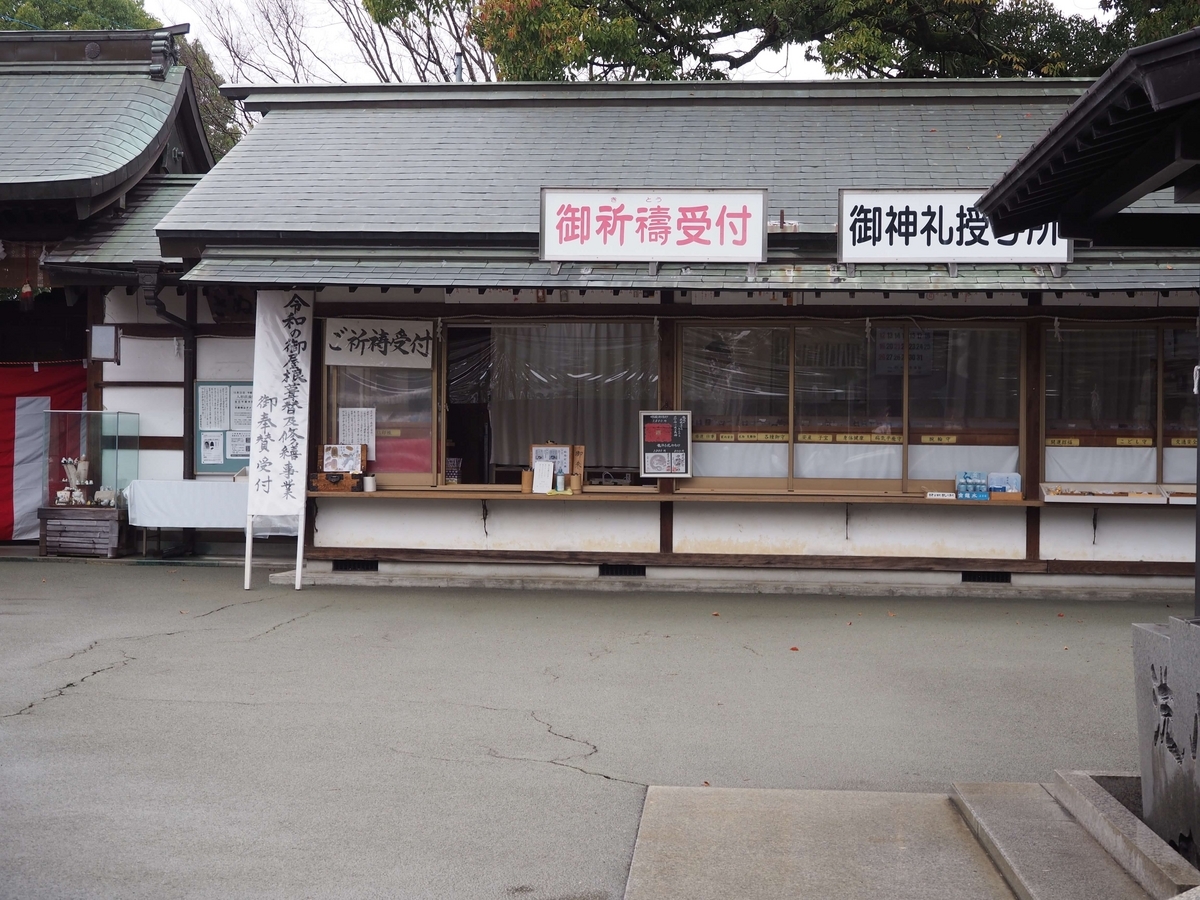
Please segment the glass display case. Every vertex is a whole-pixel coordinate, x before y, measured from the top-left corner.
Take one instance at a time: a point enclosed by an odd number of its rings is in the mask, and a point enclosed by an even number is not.
[[[125,503],[123,491],[138,477],[139,417],[136,413],[109,411],[70,411],[48,410],[45,414],[45,471],[46,483],[44,505],[50,507],[123,507]]]

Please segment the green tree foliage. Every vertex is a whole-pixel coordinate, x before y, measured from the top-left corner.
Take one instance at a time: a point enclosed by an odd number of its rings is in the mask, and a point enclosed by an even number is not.
[[[219,92],[224,80],[217,71],[211,58],[200,42],[179,38],[180,61],[191,70],[201,118],[214,159],[219,160],[235,146],[244,133],[238,122],[236,104]]]
[[[148,29],[160,24],[144,10],[141,0],[0,0],[0,26],[6,29],[71,30]]]
[[[142,30],[160,27],[161,23],[144,10],[143,0],[0,0],[0,29],[13,30]],[[192,71],[202,121],[214,156],[218,160],[233,147],[243,134],[236,120],[234,103],[220,94],[219,87],[223,82],[209,55],[199,41],[189,41],[179,37],[180,61]]]
[[[719,78],[730,76],[765,52],[800,47],[832,74],[881,77],[1017,77],[1098,75],[1131,45],[1181,31],[1200,20],[1198,0],[1107,0],[1116,16],[1110,24],[1060,13],[1049,0],[480,0],[474,23],[475,35],[494,58],[501,77],[512,80]]]

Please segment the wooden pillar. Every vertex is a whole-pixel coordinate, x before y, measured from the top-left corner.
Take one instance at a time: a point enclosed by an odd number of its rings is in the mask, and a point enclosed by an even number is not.
[[[103,396],[100,384],[103,380],[103,364],[89,362],[87,366],[87,382],[86,387],[87,409],[97,411],[103,409]],[[90,332],[91,325],[103,324],[105,313],[105,296],[108,288],[101,286],[88,286],[87,291],[87,326]]]
[[[676,356],[676,322],[672,319],[659,321],[659,385],[658,398],[660,410],[674,410],[675,406],[677,361]],[[673,553],[673,502],[668,499],[660,502],[660,553]],[[671,478],[659,479],[658,488],[660,495],[673,495],[675,488],[675,479]]]
[[[186,290],[185,316],[189,327],[184,336],[183,411],[183,476],[185,480],[195,480],[195,387],[197,368],[197,340],[195,332],[195,326],[197,322],[197,289],[193,287]]]
[[[1040,498],[1041,466],[1043,451],[1043,430],[1042,426],[1043,406],[1044,322],[1039,319],[1032,319],[1026,327],[1025,380],[1024,405],[1025,427],[1024,466],[1023,479],[1026,499]],[[1026,559],[1032,561],[1040,560],[1040,507],[1026,507]]]

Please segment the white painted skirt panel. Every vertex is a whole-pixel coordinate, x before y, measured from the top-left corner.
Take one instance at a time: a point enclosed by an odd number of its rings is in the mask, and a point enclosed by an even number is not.
[[[107,381],[183,381],[184,375],[183,357],[184,349],[184,338],[151,339],[127,337],[123,336],[120,343],[121,364],[103,362],[103,379]]]
[[[1060,506],[1048,505],[1042,508],[1040,532],[1041,559],[1073,560],[1183,562],[1193,562],[1195,553],[1195,507],[1141,507],[1122,505],[1064,505]]]
[[[691,502],[674,504],[674,551],[688,553],[716,553],[922,557],[1023,558],[1025,550],[1025,513],[1023,508],[992,509],[856,504],[748,504]]]
[[[202,380],[253,381],[254,338],[213,337],[197,338],[197,379]]]
[[[693,475],[700,477],[787,477],[788,448],[786,443],[734,443],[702,442],[692,444],[693,464]]]
[[[909,446],[909,478],[923,480],[953,480],[958,472],[1011,473],[1018,471],[1019,457],[1019,448],[1015,446],[925,445],[914,445]]]
[[[1047,447],[1045,481],[1050,482],[1103,482],[1156,483],[1156,449],[1152,447]]]
[[[103,408],[110,411],[138,413],[139,434],[147,436],[169,436],[180,437],[183,433],[183,389],[179,388],[108,387],[103,390]]]
[[[804,444],[796,444],[795,473],[796,478],[847,479],[901,479],[903,446],[892,444],[859,445],[853,444]]]
[[[1193,448],[1179,448],[1165,447],[1164,452],[1164,467],[1163,482],[1167,484],[1196,483],[1197,468],[1196,456],[1197,450]]]
[[[659,548],[659,504],[654,502],[605,502],[557,500],[486,500],[487,518],[483,517],[483,500],[392,500],[330,497],[316,500],[315,545],[321,547],[410,549],[470,549],[481,550],[657,552]]]

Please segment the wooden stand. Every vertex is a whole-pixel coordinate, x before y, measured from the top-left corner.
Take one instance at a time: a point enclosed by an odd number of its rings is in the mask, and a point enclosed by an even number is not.
[[[77,556],[111,558],[121,555],[128,550],[130,532],[128,527],[126,510],[110,507],[55,506],[39,508],[40,536],[39,555],[44,556]]]

